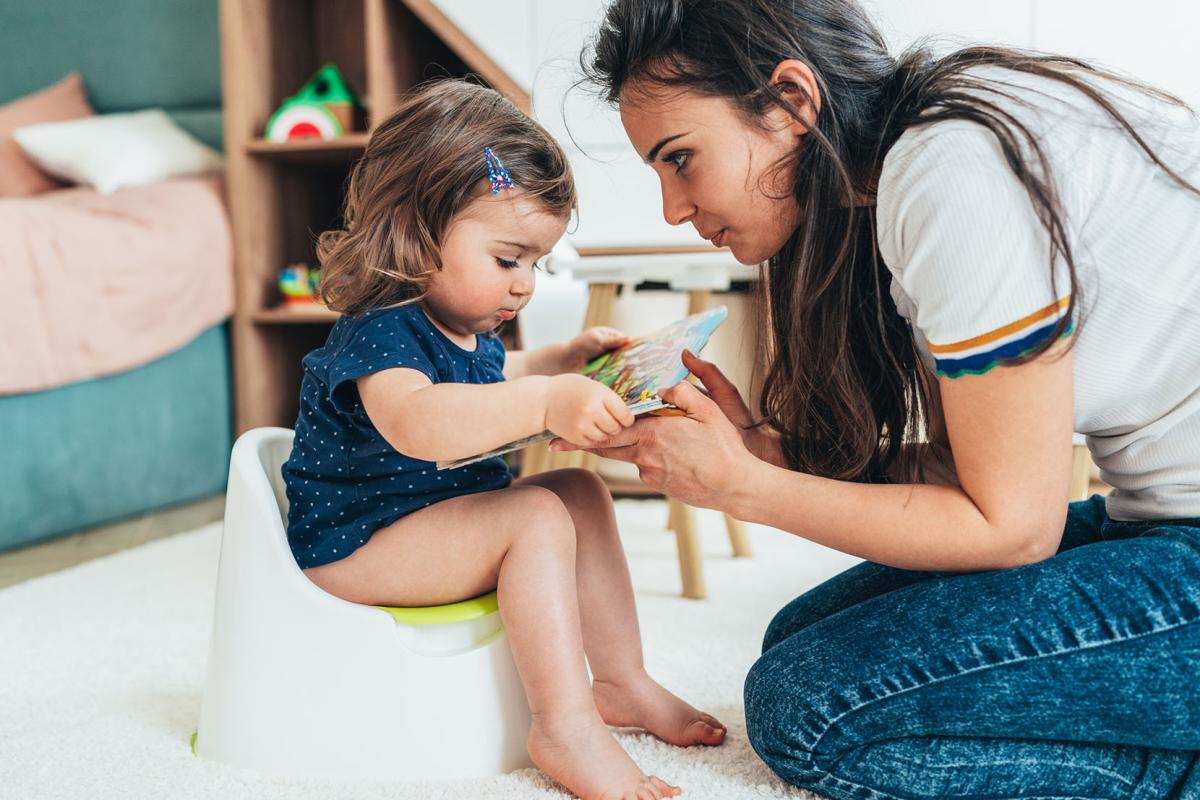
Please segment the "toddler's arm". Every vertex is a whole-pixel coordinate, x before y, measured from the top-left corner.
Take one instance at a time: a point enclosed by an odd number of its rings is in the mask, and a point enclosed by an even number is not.
[[[446,461],[469,457],[548,429],[571,443],[593,445],[633,424],[633,416],[616,393],[599,383],[574,373],[551,376],[533,375],[492,384],[432,383],[424,373],[408,368],[391,368],[356,379],[365,412],[381,435],[399,452],[426,461]]]
[[[592,327],[567,341],[557,343],[533,350],[511,351],[506,356],[504,372],[507,381],[531,375],[554,375],[579,371],[593,358],[612,350],[628,341],[628,337],[618,330],[608,327]]]

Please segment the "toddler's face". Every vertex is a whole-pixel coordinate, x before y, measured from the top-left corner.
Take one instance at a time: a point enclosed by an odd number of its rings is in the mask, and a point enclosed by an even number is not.
[[[441,270],[434,274],[425,303],[428,310],[443,326],[462,336],[485,332],[514,317],[528,302],[534,291],[534,264],[547,254],[564,233],[568,220],[549,213],[540,202],[518,189],[507,189],[494,196],[487,192],[464,208],[450,225],[441,247]]]

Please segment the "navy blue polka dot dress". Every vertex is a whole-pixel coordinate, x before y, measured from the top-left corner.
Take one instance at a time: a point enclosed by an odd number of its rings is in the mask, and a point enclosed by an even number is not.
[[[293,450],[282,470],[289,502],[288,537],[293,554],[303,569],[341,560],[363,544],[377,530],[418,509],[452,497],[507,487],[513,478],[502,458],[495,458],[453,470],[437,471],[434,464],[398,453],[377,431],[363,409],[355,379],[393,367],[419,370],[434,383],[495,383],[503,380],[504,346],[494,334],[479,334],[475,351],[462,349],[436,328],[417,304],[339,318],[324,345],[303,359],[304,374]]]

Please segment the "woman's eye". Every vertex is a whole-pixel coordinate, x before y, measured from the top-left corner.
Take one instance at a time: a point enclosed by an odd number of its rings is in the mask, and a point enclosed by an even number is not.
[[[509,260],[499,257],[494,257],[498,265],[505,269],[513,269],[518,266],[518,262],[515,260]]]
[[[689,158],[690,154],[684,151],[677,151],[667,156],[666,160],[676,166],[676,172],[681,171]]]
[[[544,269],[543,263],[540,261],[538,261],[533,264],[533,268],[540,271]]]

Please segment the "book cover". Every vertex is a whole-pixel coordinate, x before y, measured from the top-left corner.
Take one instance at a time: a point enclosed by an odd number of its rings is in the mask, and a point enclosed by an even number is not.
[[[625,345],[598,357],[585,366],[581,373],[617,391],[634,415],[656,411],[668,406],[658,395],[659,390],[674,385],[687,377],[688,371],[681,360],[684,349],[699,354],[728,312],[723,305],[682,319],[651,334],[633,339]],[[489,452],[458,460],[436,463],[439,470],[457,468],[526,447],[556,437],[550,430],[506,444]]]

